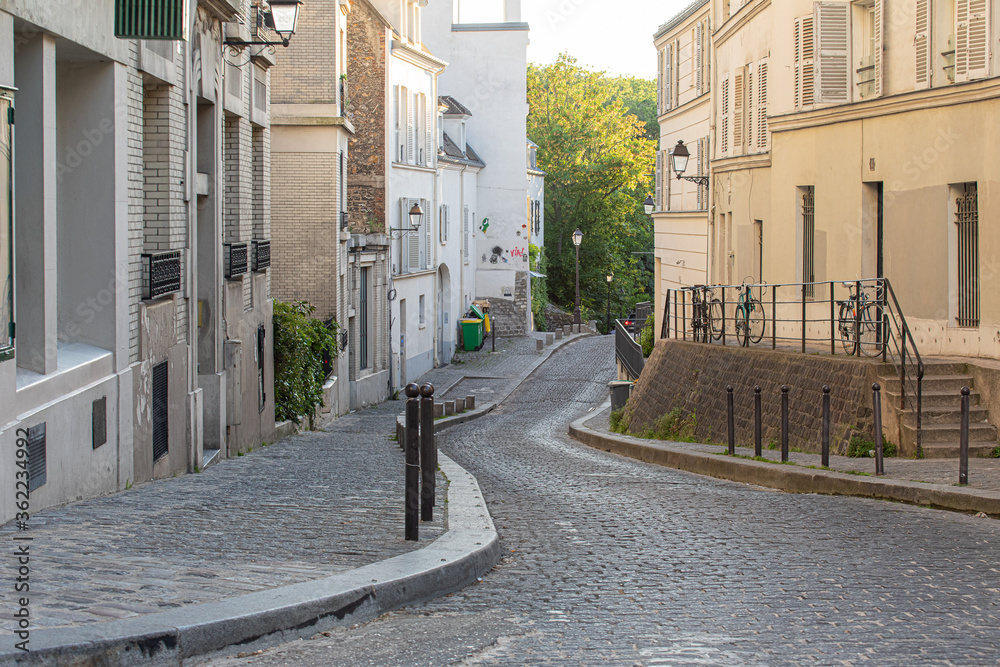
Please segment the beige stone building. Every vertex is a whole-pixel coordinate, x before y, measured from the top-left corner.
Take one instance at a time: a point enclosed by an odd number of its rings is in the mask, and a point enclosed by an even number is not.
[[[685,175],[707,179],[711,154],[711,98],[712,84],[710,0],[699,0],[659,28],[653,39],[658,53],[657,106],[660,128],[660,143],[656,158],[654,209],[655,282],[658,296],[655,310],[657,326],[662,324],[663,296],[667,290],[706,283],[708,278],[709,186],[677,178],[671,166],[671,151],[679,140],[689,147],[691,158]]]
[[[772,3],[772,60],[793,65],[771,72],[770,126],[773,133],[771,202],[774,234],[765,236],[765,274],[770,281],[834,280],[883,277],[889,278],[921,352],[1000,357],[1000,306],[997,263],[1000,234],[982,221],[991,219],[996,208],[1000,162],[990,147],[1000,94],[995,50],[1000,31],[987,0],[878,0],[868,3],[787,1]]]

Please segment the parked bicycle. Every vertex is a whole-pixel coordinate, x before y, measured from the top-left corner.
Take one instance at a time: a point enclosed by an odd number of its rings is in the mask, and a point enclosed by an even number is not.
[[[838,326],[842,344],[846,353],[850,355],[862,354],[873,357],[881,354],[885,343],[882,322],[882,308],[878,295],[873,299],[858,282],[842,282],[849,289],[850,297],[846,300],[838,301],[839,309]]]
[[[690,288],[692,296],[692,319],[691,323],[693,338],[696,342],[709,342],[709,340],[718,340],[722,338],[723,310],[722,302],[714,296],[712,289],[704,285],[695,285]]]
[[[745,281],[740,288],[735,316],[735,326],[737,339],[742,347],[747,347],[751,342],[757,344],[763,339],[765,324],[765,320],[763,304],[753,294],[751,282]]]

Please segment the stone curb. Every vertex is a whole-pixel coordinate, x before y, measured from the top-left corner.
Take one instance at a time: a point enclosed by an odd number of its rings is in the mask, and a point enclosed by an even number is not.
[[[834,471],[820,470],[693,451],[671,443],[615,434],[607,434],[587,427],[583,424],[611,403],[607,403],[570,424],[569,435],[582,443],[595,448],[650,463],[712,477],[773,488],[793,493],[811,493],[871,498],[966,512],[984,512],[991,515],[1000,515],[1000,494],[944,485],[851,475]]]
[[[328,577],[160,613],[93,625],[31,630],[30,652],[0,652],[0,664],[98,666],[150,665],[179,665],[188,659],[237,647],[242,652],[307,637],[337,626],[346,626],[371,620],[394,609],[428,600],[473,584],[499,561],[500,549],[498,536],[477,481],[472,475],[442,454],[438,463],[448,480],[448,531],[422,549]]]

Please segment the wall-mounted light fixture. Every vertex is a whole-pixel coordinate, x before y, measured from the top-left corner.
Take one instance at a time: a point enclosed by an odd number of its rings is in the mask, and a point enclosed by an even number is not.
[[[256,28],[264,26],[274,31],[281,38],[279,42],[253,39],[248,41],[232,38],[224,40],[225,45],[239,49],[248,46],[289,46],[290,37],[295,33],[300,7],[302,0],[269,0],[265,7],[256,7]]]
[[[409,212],[410,225],[409,228],[403,227],[390,229],[390,238],[400,238],[410,233],[414,233],[419,230],[424,214],[418,203],[414,203]],[[392,232],[398,233],[394,236]]]

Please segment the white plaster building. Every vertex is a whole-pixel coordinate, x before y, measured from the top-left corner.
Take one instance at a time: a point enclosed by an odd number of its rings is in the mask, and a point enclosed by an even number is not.
[[[269,222],[268,99],[270,58],[261,52],[226,53],[222,35],[247,35],[254,13],[249,0],[173,0],[187,21],[171,26],[182,39],[147,41],[115,37],[115,1],[4,0],[0,2],[0,82],[3,111],[0,174],[13,175],[13,190],[0,187],[1,209],[14,215],[0,218],[0,257],[14,260],[0,262],[0,316],[11,323],[10,337],[0,337],[0,459],[13,462],[18,444],[28,441],[32,510],[124,489],[131,483],[197,470],[213,455],[235,455],[273,434],[274,422],[271,311],[268,263]],[[0,465],[0,523],[14,517],[14,465]]]

